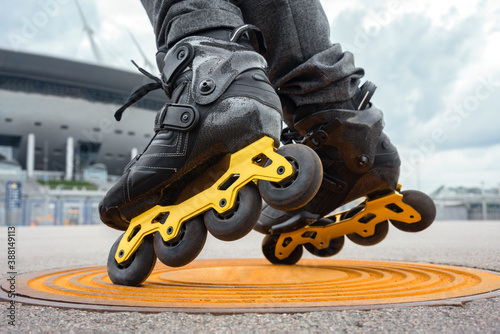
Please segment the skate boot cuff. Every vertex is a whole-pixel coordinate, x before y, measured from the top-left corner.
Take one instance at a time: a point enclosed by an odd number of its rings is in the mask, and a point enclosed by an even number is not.
[[[193,71],[191,87],[193,98],[196,103],[202,105],[207,105],[217,100],[240,74],[250,69],[259,69],[264,70],[267,66],[265,58],[253,50],[234,42],[199,36],[185,38],[168,51],[164,59],[165,66],[162,75],[162,80],[164,84],[164,89],[170,98],[176,86],[176,81],[180,74],[189,69]],[[235,36],[240,34],[235,31]],[[263,81],[268,79],[263,76]]]
[[[163,89],[168,97],[171,99],[177,78],[192,65],[193,69],[200,67],[205,70],[194,71],[193,92],[200,92],[195,94],[195,101],[203,105],[210,104],[220,97],[234,79],[242,72],[249,69],[249,63],[255,68],[265,69],[267,64],[264,58],[255,51],[250,42],[249,33],[253,33],[257,51],[265,53],[266,47],[262,32],[255,26],[246,24],[232,30],[224,29],[217,29],[200,32],[198,36],[188,37],[178,43],[170,50],[163,49],[158,51],[157,56],[158,67],[162,70],[162,79],[158,78],[140,67],[132,61],[140,72],[154,81],[138,88],[131,94],[123,106],[116,111],[114,116],[117,121],[121,120],[123,112],[129,107],[152,91],[159,89]],[[227,59],[222,65],[215,66],[220,59]],[[196,54],[200,56],[196,64],[192,64]],[[217,72],[211,73],[212,68],[217,66]],[[219,82],[214,82],[213,77],[217,78]],[[207,68],[210,73],[205,73]],[[226,73],[227,69],[231,73]]]
[[[364,173],[370,169],[375,158],[375,153],[378,140],[382,132],[384,125],[382,112],[373,105],[361,112],[352,110],[324,110],[311,115],[296,124],[296,128],[304,137],[301,142],[317,151],[324,146],[330,146],[337,147],[347,166],[350,170],[356,173]],[[342,144],[344,143],[354,143],[352,144]]]
[[[371,105],[370,101],[376,90],[376,85],[369,81],[366,81],[349,100],[333,102],[321,104],[313,104],[296,107],[295,111],[293,113],[293,120],[294,124],[298,123],[312,114],[320,111],[331,110],[331,111],[338,110],[354,110],[358,111],[367,109]]]
[[[261,54],[263,54],[267,51],[267,47],[262,33],[260,29],[253,25],[249,24],[245,24],[234,29],[227,29],[219,28],[207,30],[196,33],[196,36],[208,37],[210,38],[223,40],[232,42],[236,42],[240,44],[245,46],[250,49],[253,49]],[[162,52],[167,52],[169,51],[163,48]]]

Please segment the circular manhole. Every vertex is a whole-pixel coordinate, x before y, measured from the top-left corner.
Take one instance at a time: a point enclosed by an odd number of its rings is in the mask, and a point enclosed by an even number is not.
[[[110,282],[105,267],[74,268],[22,275],[17,277],[16,301],[29,304],[96,310],[160,312],[169,311],[219,313],[269,312],[299,312],[341,309],[366,309],[401,306],[453,304],[469,300],[500,295],[500,275],[496,273],[458,267],[412,263],[350,260],[303,259],[297,266],[275,266],[262,259],[224,259],[220,260],[198,260],[182,268],[170,268],[158,263],[154,271],[145,283],[138,287],[117,286]],[[8,299],[9,281],[2,283],[2,299]]]

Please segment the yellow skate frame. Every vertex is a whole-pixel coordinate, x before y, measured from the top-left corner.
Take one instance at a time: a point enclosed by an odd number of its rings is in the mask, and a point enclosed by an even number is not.
[[[347,211],[340,212],[326,217],[334,221],[333,224],[322,226],[307,226],[298,230],[281,234],[276,244],[275,255],[278,259],[282,260],[287,258],[297,246],[309,243],[313,245],[318,249],[324,249],[329,246],[330,240],[347,234],[356,233],[363,237],[369,237],[375,234],[375,225],[388,219],[392,219],[410,224],[420,222],[421,216],[417,211],[407,204],[402,201],[403,196],[399,191],[402,185],[398,185],[398,189],[391,193],[382,197],[371,200],[366,200],[360,204],[365,204],[364,209],[352,217],[347,219],[342,220],[341,218]],[[402,211],[396,212],[388,207],[393,203]]]
[[[293,175],[294,171],[292,166],[285,158],[274,151],[274,140],[266,136],[231,155],[229,167],[223,176],[218,179],[211,187],[177,205],[165,206],[156,206],[132,219],[128,228],[120,242],[114,259],[119,263],[127,261],[140,245],[144,237],[155,232],[159,232],[165,242],[174,239],[178,234],[183,222],[195,217],[210,209],[214,209],[221,214],[227,212],[234,206],[238,191],[249,182],[260,180],[275,182],[280,182]],[[228,180],[237,178],[229,187],[224,186]],[[271,161],[265,167],[266,157]]]

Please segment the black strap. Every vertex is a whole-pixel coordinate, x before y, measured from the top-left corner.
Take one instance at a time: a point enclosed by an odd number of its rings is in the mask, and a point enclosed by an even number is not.
[[[159,131],[161,129],[166,129],[186,132],[191,130],[197,125],[200,118],[198,110],[194,107],[190,105],[180,104],[166,104],[164,108],[161,111],[155,123],[155,131]]]
[[[309,225],[311,225],[319,219],[320,219],[320,215],[311,213],[307,211],[302,211],[282,223],[272,226],[270,230],[270,234],[274,235],[278,235],[284,233],[294,231]]]
[[[171,51],[167,53],[164,59],[164,64],[169,66],[164,66],[163,70],[164,88],[168,96],[171,97],[172,91],[172,87],[173,83],[186,68],[190,64],[194,57],[194,51],[192,46],[188,43],[182,43],[184,44],[176,45]]]
[[[326,124],[321,126],[315,130],[307,134],[303,139],[302,143],[310,147],[315,150],[317,150],[320,148],[330,140],[330,134],[334,133],[343,123],[337,118],[332,121]]]
[[[354,100],[354,104],[358,111],[359,110],[363,110],[367,108],[369,104],[371,99],[374,94],[377,87],[375,84],[369,81],[366,81],[360,88],[360,92]]]
[[[300,142],[303,140],[303,136],[301,136],[299,132],[295,130],[288,127],[287,127],[282,130],[280,141],[285,145]]]

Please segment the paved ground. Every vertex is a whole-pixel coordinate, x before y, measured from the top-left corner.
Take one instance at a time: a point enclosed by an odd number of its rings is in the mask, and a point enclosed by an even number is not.
[[[500,332],[500,297],[466,303],[461,306],[395,308],[367,311],[314,312],[299,314],[250,314],[217,316],[211,315],[168,313],[155,314],[99,312],[90,312],[24,305],[18,305],[16,316],[16,327],[9,327],[6,310],[8,303],[1,303],[0,332],[9,331],[110,331],[223,332],[367,332],[389,331],[394,332]],[[437,222],[427,230],[414,234],[404,233],[392,228],[387,238],[381,244],[370,247],[361,247],[348,242],[337,258],[402,261],[445,264],[500,271],[500,222]],[[104,265],[111,245],[120,233],[103,226],[83,226],[79,227],[19,227],[16,231],[17,252],[16,269],[19,274],[44,270],[86,265]],[[262,236],[256,232],[238,241],[227,243],[210,238],[199,258],[262,258],[260,247]],[[6,252],[2,251],[0,262],[0,275],[4,279],[8,273]],[[0,227],[0,249],[6,249],[7,227]]]

